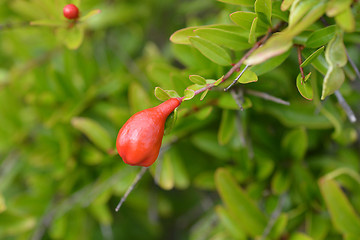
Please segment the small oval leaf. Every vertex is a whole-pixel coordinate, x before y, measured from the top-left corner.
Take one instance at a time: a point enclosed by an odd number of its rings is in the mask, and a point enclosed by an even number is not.
[[[163,101],[165,101],[171,98],[169,94],[166,91],[159,87],[156,87],[154,91],[155,96],[158,100]]]
[[[192,99],[195,95],[195,94],[194,90],[189,89],[185,89],[184,92],[184,99],[183,99],[184,101]]]
[[[296,81],[296,85],[298,90],[303,97],[308,100],[312,100],[313,98],[313,89],[311,85],[310,81],[307,81],[311,74],[311,71],[309,74],[305,76],[305,79],[302,79],[301,73],[298,74]]]
[[[190,75],[189,78],[193,83],[200,85],[205,85],[206,83],[206,82],[205,78],[202,77],[198,75]]]

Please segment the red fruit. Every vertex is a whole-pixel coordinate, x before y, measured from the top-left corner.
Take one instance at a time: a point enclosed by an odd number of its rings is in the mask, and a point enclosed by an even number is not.
[[[66,5],[63,9],[63,13],[64,17],[68,18],[69,19],[77,19],[79,16],[79,9],[73,4],[70,4]]]
[[[172,98],[155,107],[141,111],[130,117],[120,130],[117,137],[116,147],[119,154],[125,163],[130,165],[143,166],[147,167],[153,164],[157,159],[161,145],[164,132],[164,128],[166,120],[169,114],[174,111],[174,109],[180,105],[181,101],[176,98]]]

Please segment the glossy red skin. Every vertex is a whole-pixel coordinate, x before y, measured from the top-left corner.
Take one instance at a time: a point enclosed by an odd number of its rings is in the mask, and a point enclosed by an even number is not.
[[[128,121],[123,125],[118,134],[116,143],[117,151],[125,163],[130,165],[147,167],[153,164],[156,160],[159,154],[160,149],[164,132],[164,128],[166,120],[169,114],[174,111],[175,108],[179,106],[181,102],[176,98],[172,98],[155,107],[138,112],[128,119]]]
[[[69,19],[77,19],[79,16],[79,9],[73,4],[70,4],[66,5],[63,9],[63,13],[64,17],[68,18]]]

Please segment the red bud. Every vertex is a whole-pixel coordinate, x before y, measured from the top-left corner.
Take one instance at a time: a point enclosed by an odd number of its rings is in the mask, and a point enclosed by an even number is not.
[[[166,120],[170,113],[174,111],[174,109],[180,105],[181,101],[176,98],[172,98],[155,107],[141,111],[130,117],[120,130],[117,137],[116,147],[119,154],[125,163],[130,165],[143,166],[147,167],[153,164],[157,159],[161,145],[164,132],[164,128]]]

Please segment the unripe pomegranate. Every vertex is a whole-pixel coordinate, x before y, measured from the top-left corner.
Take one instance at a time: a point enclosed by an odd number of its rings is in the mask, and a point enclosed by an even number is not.
[[[157,159],[161,145],[164,132],[164,128],[166,120],[170,113],[182,103],[178,98],[172,98],[155,107],[138,112],[128,119],[128,121],[123,125],[118,134],[116,145],[118,153],[126,164],[147,167],[153,164]]]
[[[78,7],[73,4],[70,4],[66,5],[63,9],[63,13],[64,17],[66,17],[68,19],[77,19],[79,16],[79,11]]]

